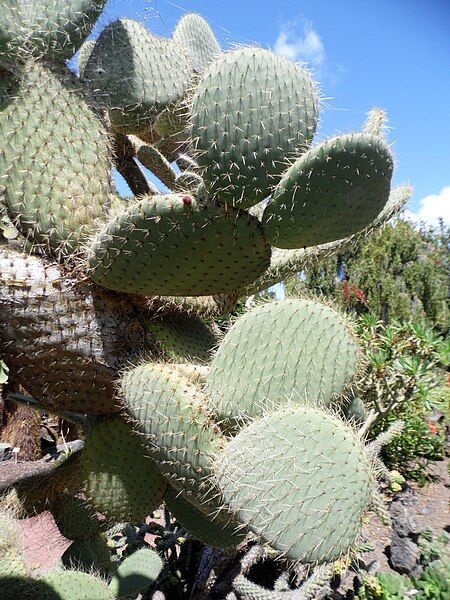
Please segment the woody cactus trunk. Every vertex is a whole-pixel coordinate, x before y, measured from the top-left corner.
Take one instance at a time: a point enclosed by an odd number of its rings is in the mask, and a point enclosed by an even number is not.
[[[281,300],[255,305],[220,337],[212,317],[231,312],[238,299],[265,289],[377,228],[397,211],[409,194],[407,187],[390,192],[394,158],[383,133],[379,110],[371,114],[366,128],[314,144],[320,101],[316,85],[307,69],[260,47],[243,47],[223,52],[206,22],[197,15],[184,15],[170,39],[157,37],[139,23],[125,18],[110,23],[95,41],[85,41],[105,3],[101,0],[54,2],[5,0],[0,9],[0,219],[0,354],[13,378],[46,410],[55,414],[85,414],[85,448],[78,459],[84,499],[111,522],[140,522],[163,503],[194,537],[219,548],[233,547],[251,534],[292,562],[327,563],[354,550],[374,487],[373,464],[353,421],[344,419],[362,359],[350,322],[333,308],[315,300]],[[111,176],[114,165],[128,183],[134,197],[119,197]],[[78,51],[77,75],[64,63]],[[63,598],[72,597],[60,581],[58,592]],[[49,507],[61,504],[54,492]],[[143,165],[156,176],[148,180]]]

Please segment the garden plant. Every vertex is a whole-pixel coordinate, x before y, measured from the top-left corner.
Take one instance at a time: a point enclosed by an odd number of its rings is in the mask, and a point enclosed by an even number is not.
[[[374,108],[362,129],[314,143],[321,100],[309,70],[256,45],[222,51],[208,24],[198,15],[186,14],[168,39],[155,36],[139,22],[121,18],[108,24],[95,42],[86,39],[105,5],[105,0],[4,1],[0,9],[0,352],[3,363],[0,385],[7,377],[22,388],[10,397],[74,422],[83,430],[84,443],[46,466],[45,472],[12,480],[1,489],[3,513],[0,523],[0,586],[4,598],[132,598],[145,591],[156,598],[190,597],[211,552],[241,553],[241,563],[222,598],[314,598],[339,566],[357,557],[368,511],[379,506],[377,487],[380,448],[402,430],[398,422],[370,442],[365,438],[373,421],[355,409],[356,389],[367,362],[354,322],[330,303],[309,297],[255,302],[222,332],[215,320],[231,313],[239,300],[260,292],[332,254],[349,247],[383,225],[409,199],[410,187],[390,188],[395,159],[384,133],[384,112]],[[58,569],[43,576],[30,571],[20,555],[14,517],[50,510],[63,536],[73,541]],[[273,591],[257,586],[246,576],[263,554],[276,558],[285,568]],[[191,574],[180,540],[184,535],[205,544],[194,584],[187,583]],[[133,195],[121,198],[112,180],[113,166],[124,177]],[[77,52],[77,75],[65,64]],[[164,511],[159,523],[144,523],[156,511]],[[152,548],[143,540],[146,534],[157,536]]]

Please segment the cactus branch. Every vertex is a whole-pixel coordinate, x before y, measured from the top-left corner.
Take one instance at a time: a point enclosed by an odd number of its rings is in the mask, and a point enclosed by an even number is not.
[[[133,147],[135,155],[142,165],[149,169],[164,185],[170,189],[174,188],[176,177],[176,172],[171,166],[169,162],[161,152],[153,145],[144,143],[135,136],[129,136],[128,139]]]
[[[48,409],[43,406],[35,399],[29,396],[19,393],[11,393],[7,395],[6,400],[8,400],[31,407],[41,412],[49,412]],[[85,415],[62,410],[54,413],[63,418],[74,423],[74,424],[84,426],[86,422],[86,418]]]
[[[127,183],[130,189],[135,196],[148,195],[159,193],[155,185],[149,182],[135,161],[133,147],[127,137],[118,133],[115,136],[113,149],[115,166]]]

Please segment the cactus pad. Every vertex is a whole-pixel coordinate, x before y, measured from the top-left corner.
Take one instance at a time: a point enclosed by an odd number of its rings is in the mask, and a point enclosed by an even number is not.
[[[141,522],[162,504],[166,486],[165,482],[152,460],[147,456],[139,438],[134,434],[130,425],[117,417],[96,420],[87,436],[82,457],[82,469],[85,493],[90,503],[97,511],[118,522]]]
[[[51,573],[41,578],[40,582],[49,586],[55,594],[55,598],[61,598],[61,600],[112,600],[114,596],[109,590],[107,585],[100,579],[86,573],[75,571],[52,571]],[[47,597],[44,594],[43,599]],[[54,597],[50,596],[51,600]]]
[[[359,363],[359,350],[344,318],[333,309],[319,302],[300,299],[288,299],[257,306],[239,318],[227,333],[212,361],[206,389],[213,411],[221,418],[229,420],[257,416],[288,402],[300,403],[309,402],[328,405],[352,382]]]
[[[181,18],[174,31],[173,36],[173,40],[183,49],[190,60],[192,67],[197,73],[201,73],[209,63],[217,57],[221,52],[220,47],[208,23],[200,16],[192,13],[191,13],[185,15]]]
[[[159,112],[183,97],[187,88],[190,74],[189,62],[183,52],[172,40],[159,38],[151,34],[138,22],[127,19],[120,19],[108,25],[100,35],[84,69],[83,76],[93,89],[98,90],[103,101],[109,110],[111,121],[114,128],[124,133],[137,133],[146,131]]]
[[[110,187],[110,161],[108,137],[100,119],[90,108],[81,92],[80,82],[64,67],[54,71],[38,62],[28,62],[16,96],[0,114],[0,183],[10,215],[21,231],[33,243],[42,244],[56,255],[62,250],[67,252],[73,250],[91,231],[95,222],[102,218],[109,201]]]
[[[53,506],[51,511],[53,515],[58,528],[62,535],[71,540],[85,540],[93,536],[100,531],[100,524],[96,516],[83,499],[67,494],[63,494],[57,503]]]
[[[115,566],[111,559],[111,553],[104,535],[96,535],[87,540],[77,541],[73,542],[65,551],[60,560],[60,566],[66,568],[89,573],[96,572],[107,576],[113,571]]]
[[[213,350],[217,343],[217,338],[212,329],[199,318],[195,315],[190,315],[183,313],[173,313],[168,316],[162,317],[156,316],[148,321],[148,328],[155,338],[166,356],[170,358],[192,361],[196,363],[206,363],[210,360]]]
[[[286,167],[286,160],[305,148],[314,135],[317,118],[317,93],[308,72],[288,60],[269,51],[259,48],[251,47],[238,49],[225,54],[209,66],[198,83],[192,99],[192,136],[196,144],[198,163],[209,191],[220,200],[241,207],[250,207],[268,196]]]
[[[151,584],[155,582],[163,567],[161,559],[157,553],[149,548],[141,548],[125,558],[118,568],[109,585],[109,589],[115,598],[134,597],[139,593],[143,593]]]
[[[27,576],[27,567],[20,552],[15,549],[7,549],[6,551],[2,549],[0,555],[0,584],[2,583],[2,579],[9,576],[9,577],[13,576],[19,578]]]
[[[135,425],[135,430],[141,434],[142,440],[151,452],[154,459],[163,473],[177,489],[201,499],[202,492],[208,488],[204,478],[209,475],[212,458],[222,443],[222,436],[206,410],[206,398],[176,365],[148,363],[133,368],[124,374],[121,387],[127,409]]]
[[[237,289],[256,279],[268,266],[270,259],[270,248],[263,235],[258,220],[245,213],[229,207],[212,204],[202,205],[191,196],[169,195],[147,197],[131,205],[120,215],[110,221],[98,235],[91,245],[89,259],[93,280],[98,284],[113,290],[145,295],[196,296],[224,293]]]
[[[338,419],[315,407],[293,407],[269,415],[251,424],[230,441],[216,461],[216,480],[228,505],[250,529],[275,549],[294,561],[311,562],[327,562],[341,557],[355,546],[361,531],[362,517],[370,501],[372,482],[370,461],[362,443],[354,431]]]
[[[297,248],[317,245],[347,237],[365,228],[377,217],[388,201],[394,160],[384,139],[365,133],[355,133],[332,138],[316,146],[299,158],[286,172],[273,193],[273,200],[264,211],[263,222],[268,238],[274,246],[281,248]]]
[[[38,57],[46,57],[63,61],[71,57],[81,45],[86,36],[87,37],[106,3],[106,0],[54,0],[48,1],[26,0],[2,0],[0,11],[0,59],[16,60],[25,58],[31,54]]]
[[[238,530],[235,522],[230,519],[230,516],[220,512],[215,515],[209,517],[197,507],[182,496],[169,485],[164,498],[167,507],[178,522],[193,536],[209,546],[220,548],[227,548],[237,546],[245,538],[245,531]]]

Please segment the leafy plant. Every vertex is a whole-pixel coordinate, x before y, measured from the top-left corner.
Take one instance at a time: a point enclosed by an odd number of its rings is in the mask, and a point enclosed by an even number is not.
[[[378,573],[374,576],[368,576],[364,578],[364,585],[358,592],[358,600],[404,600],[406,593],[412,589],[412,582],[406,576],[391,572],[382,573]]]
[[[443,432],[434,431],[427,419],[426,413],[417,413],[406,408],[394,412],[380,422],[374,429],[374,433],[384,430],[389,424],[400,418],[404,421],[404,429],[400,435],[382,449],[382,456],[383,460],[389,468],[398,470],[404,477],[410,480],[414,480],[423,485],[429,479],[428,468],[430,462],[442,459],[445,453],[445,436]]]
[[[421,534],[419,540],[419,546],[421,554],[421,563],[427,566],[432,566],[435,561],[441,561],[445,563],[450,560],[450,550],[449,546],[450,540],[450,534],[444,531],[440,535],[436,537],[432,529],[425,529]]]
[[[448,305],[449,268],[448,261],[450,229],[442,224],[434,228],[423,227],[419,230],[407,220],[400,220],[390,224],[370,239],[360,241],[358,245],[315,265],[301,273],[301,277],[291,275],[286,282],[286,289],[291,293],[310,291],[330,297],[357,314],[372,312],[386,324],[396,321],[421,320],[425,319],[443,332],[448,332],[450,325],[450,313]]]
[[[450,595],[450,565],[448,561],[446,562],[440,562],[432,566],[427,567],[423,572],[418,580],[415,581],[415,588],[419,591],[415,597],[419,600],[447,600]]]

